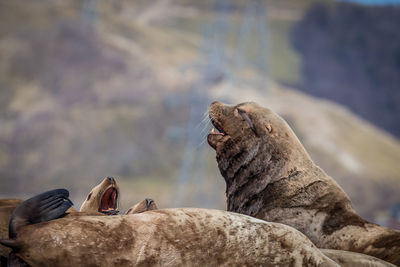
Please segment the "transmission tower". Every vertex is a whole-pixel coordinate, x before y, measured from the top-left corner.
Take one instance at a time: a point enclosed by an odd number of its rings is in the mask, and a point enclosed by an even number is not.
[[[204,134],[201,134],[198,126],[212,101],[209,97],[208,89],[214,84],[219,83],[222,79],[234,82],[238,80],[235,77],[235,71],[251,66],[256,68],[261,72],[266,74],[267,70],[267,31],[265,6],[262,0],[253,0],[249,1],[246,7],[243,21],[239,31],[237,28],[230,13],[230,0],[217,0],[215,9],[218,15],[215,20],[205,27],[203,33],[203,45],[200,51],[199,61],[203,62],[205,58],[205,63],[195,65],[200,67],[199,72],[201,77],[190,89],[190,95],[189,100],[190,112],[187,126],[186,141],[182,162],[178,177],[178,190],[175,202],[176,206],[183,206],[185,199],[183,189],[186,185],[195,183],[199,184],[198,188],[202,188],[202,183],[206,182],[207,169],[205,165],[208,146],[199,146],[199,144],[204,143]],[[259,47],[264,49],[257,58],[257,62],[250,62],[245,54],[245,49],[247,45],[246,40],[249,39],[249,33],[256,31],[257,40]],[[231,56],[228,50],[228,34],[236,34],[238,37],[237,45],[233,47],[235,57]],[[196,204],[205,207],[213,207],[213,199],[202,199]]]

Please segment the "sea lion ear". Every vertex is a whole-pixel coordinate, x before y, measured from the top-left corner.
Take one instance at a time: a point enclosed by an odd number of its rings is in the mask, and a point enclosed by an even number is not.
[[[66,214],[65,212],[74,204],[68,199],[69,193],[66,189],[55,189],[38,195],[27,200],[18,205],[11,215],[9,223],[9,238],[13,239],[17,237],[17,233],[20,227],[27,225],[32,224],[48,221],[62,217]]]
[[[266,125],[265,123],[265,127],[268,133],[272,133],[273,130],[271,125],[267,123]]]

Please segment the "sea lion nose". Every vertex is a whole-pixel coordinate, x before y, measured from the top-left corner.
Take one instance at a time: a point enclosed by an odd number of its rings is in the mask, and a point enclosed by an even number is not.
[[[115,181],[114,177],[109,176],[109,177],[106,178],[113,184],[115,183]]]
[[[149,208],[150,206],[154,201],[152,199],[148,198],[145,199],[146,203],[146,208]]]

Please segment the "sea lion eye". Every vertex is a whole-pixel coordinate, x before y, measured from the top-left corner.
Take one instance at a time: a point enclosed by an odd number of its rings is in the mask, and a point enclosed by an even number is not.
[[[238,112],[241,116],[249,125],[251,129],[255,132],[255,128],[254,125],[248,115],[244,110],[238,108],[238,110],[237,108]]]
[[[90,193],[87,198],[87,201],[90,200],[91,197],[93,192],[90,192]]]

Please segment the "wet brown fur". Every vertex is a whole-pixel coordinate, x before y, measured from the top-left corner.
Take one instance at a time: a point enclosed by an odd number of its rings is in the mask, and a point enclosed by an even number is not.
[[[306,237],[296,230],[284,225],[262,221],[251,217],[222,211],[186,208],[182,209],[154,210],[138,214],[109,216],[95,216],[67,217],[47,222],[22,227],[18,235],[20,250],[16,255],[32,266],[147,266],[151,265],[164,266],[288,266],[296,265],[313,266],[337,266],[334,262],[320,252]]]
[[[8,237],[8,227],[9,221],[11,214],[16,207],[21,203],[23,202],[23,200],[17,199],[0,199],[0,239],[7,239]],[[11,250],[8,248],[0,244],[0,256],[7,258]]]
[[[349,198],[339,185],[321,169],[315,165],[298,139],[286,122],[275,113],[254,103],[244,103],[234,106],[229,106],[216,102],[211,105],[209,114],[215,127],[225,133],[225,135],[209,134],[208,139],[209,144],[216,150],[218,167],[227,184],[226,192],[228,210],[252,216],[269,221],[280,222],[291,226],[299,230],[309,237],[318,247],[353,251],[368,254],[391,262],[400,266],[400,232],[370,223],[361,218],[355,211]]]
[[[388,266],[392,267],[396,266],[392,264],[372,256],[364,254],[347,251],[337,250],[325,249],[321,249],[322,252],[331,259],[338,263],[341,267],[355,267],[360,266],[377,267],[381,267]]]

